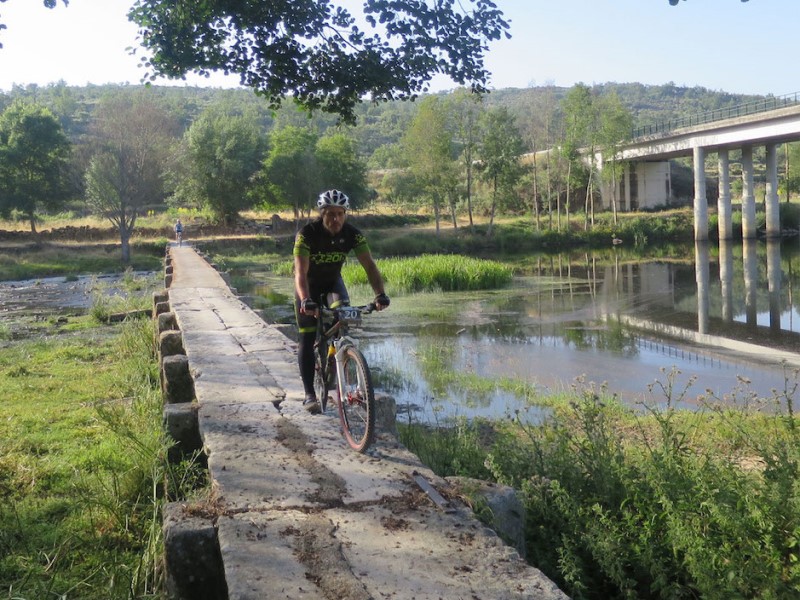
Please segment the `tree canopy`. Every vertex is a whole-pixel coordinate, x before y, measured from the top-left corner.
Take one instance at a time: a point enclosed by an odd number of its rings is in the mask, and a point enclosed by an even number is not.
[[[336,114],[349,123],[355,120],[354,108],[366,95],[377,101],[413,98],[429,89],[429,81],[441,73],[460,85],[467,85],[484,92],[490,76],[483,63],[489,42],[508,35],[508,24],[492,0],[440,0],[432,4],[421,0],[364,0],[362,15],[354,15],[334,0],[274,0],[267,2],[137,0],[128,15],[139,27],[140,44],[153,55],[144,61],[152,80],[159,76],[179,78],[193,72],[206,75],[215,70],[239,75],[241,83],[263,95],[276,107],[288,96],[310,109]]]
[[[165,196],[164,173],[170,157],[171,147],[179,133],[179,122],[150,94],[142,93],[134,97],[114,96],[104,99],[97,110],[91,133],[94,153],[86,172],[86,200],[96,213],[109,220],[119,232],[123,263],[130,262],[130,239],[138,217],[148,205],[163,202]]]
[[[198,202],[211,210],[217,221],[229,224],[235,221],[239,211],[250,206],[251,199],[247,197],[252,178],[259,168],[265,145],[262,131],[253,115],[235,115],[225,112],[224,107],[209,107],[195,120],[184,136],[185,158],[177,191],[177,197],[187,204]]]
[[[70,149],[70,144],[55,116],[45,107],[22,100],[17,100],[0,115],[0,216],[8,216],[14,209],[22,212],[30,222],[31,231],[36,231],[35,224],[37,210],[42,207],[56,208],[69,196],[70,189],[66,175],[66,167]]]

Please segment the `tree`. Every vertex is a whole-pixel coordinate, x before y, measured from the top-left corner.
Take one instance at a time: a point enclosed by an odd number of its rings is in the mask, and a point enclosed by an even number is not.
[[[800,143],[786,143],[784,165],[784,191],[787,203],[792,194],[800,193],[800,168],[797,167],[800,165]]]
[[[456,142],[460,148],[460,153],[464,166],[466,189],[466,198],[470,228],[473,227],[472,193],[473,185],[473,168],[479,140],[479,120],[483,107],[483,96],[461,88],[454,93],[451,100],[454,106],[456,125],[457,138]]]
[[[523,170],[519,160],[525,148],[513,117],[505,107],[490,109],[484,115],[483,124],[484,134],[480,150],[482,166],[481,178],[492,185],[492,201],[490,213],[490,221],[486,236],[491,237],[499,194],[510,194],[516,184],[521,178]]]
[[[322,180],[315,151],[319,135],[309,129],[292,126],[287,126],[273,131],[270,136],[269,151],[258,174],[258,192],[263,198],[266,204],[277,208],[292,207],[297,225],[302,214],[311,208],[311,202],[319,193],[322,186]]]
[[[56,117],[46,108],[26,101],[16,100],[0,116],[0,214],[7,217],[13,209],[22,212],[28,220],[32,232],[36,232],[36,214],[42,208],[57,208],[66,200],[71,190],[68,182],[67,167],[70,150],[70,145]]]
[[[618,158],[618,154],[621,147],[631,137],[632,125],[632,117],[629,111],[624,107],[616,93],[612,93],[600,97],[598,101],[598,112],[599,126],[597,139],[604,163],[601,174],[606,183],[610,185],[612,192],[612,203],[613,223],[617,223],[617,182],[623,165]]]
[[[583,83],[578,83],[570,89],[562,102],[562,109],[565,125],[565,138],[561,150],[563,155],[568,161],[567,188],[567,218],[569,218],[570,191],[573,183],[573,169],[583,170],[583,164],[580,153],[581,148],[586,148],[590,157],[594,156],[594,141],[596,137],[596,128],[595,109],[591,89]],[[594,220],[593,206],[591,199],[592,168],[590,168],[586,189],[585,218],[584,228],[588,229],[589,219]]]
[[[96,151],[92,157],[85,177],[87,202],[96,212],[109,220],[119,232],[123,264],[130,261],[130,239],[138,216],[147,206],[163,202],[165,196],[164,175],[172,147],[177,141],[180,129],[177,120],[161,107],[146,90],[134,96],[118,95],[104,99],[97,108],[91,134]]]
[[[308,109],[334,113],[350,123],[355,119],[354,107],[367,95],[375,101],[413,98],[429,89],[429,81],[441,73],[461,85],[470,84],[475,90],[484,91],[490,75],[483,64],[489,42],[508,36],[508,24],[491,0],[438,1],[432,4],[418,0],[363,0],[363,29],[358,18],[335,1],[275,0],[268,2],[196,2],[168,0],[137,0],[128,17],[139,26],[140,43],[152,56],[143,62],[151,69],[150,79],[160,76],[179,78],[190,72],[205,74],[215,71],[238,74],[242,84],[267,97],[274,107],[289,95]]]
[[[335,132],[322,137],[316,142],[315,155],[321,174],[321,189],[339,189],[345,191],[356,207],[364,206],[368,199],[368,191],[366,177],[367,170],[365,162],[358,155],[355,141],[345,133]]]
[[[542,94],[531,95],[526,106],[522,112],[521,122],[521,129],[524,134],[524,140],[531,152],[531,170],[529,177],[531,184],[531,210],[537,232],[541,227],[542,199],[543,195],[540,184],[540,169],[543,165],[538,153],[552,148],[556,143],[555,126],[558,107],[558,103],[552,86],[548,86]],[[550,164],[549,157],[546,162],[547,184],[548,192],[547,196],[548,208],[550,200],[549,190],[550,184]]]
[[[235,221],[239,212],[253,203],[249,194],[254,176],[259,170],[264,150],[261,129],[254,115],[234,115],[219,107],[211,107],[203,112],[192,124],[184,136],[184,153],[186,158],[182,176],[176,190],[176,198],[187,203],[198,203],[209,208],[218,222],[230,224]]]
[[[447,127],[447,111],[444,102],[435,96],[428,96],[421,101],[418,112],[404,136],[402,142],[409,174],[416,180],[419,187],[432,200],[437,236],[440,230],[440,215],[442,202],[448,198],[452,198],[457,187],[457,172],[454,162],[453,134]],[[454,226],[456,226],[456,217],[453,204],[451,202],[451,214]]]

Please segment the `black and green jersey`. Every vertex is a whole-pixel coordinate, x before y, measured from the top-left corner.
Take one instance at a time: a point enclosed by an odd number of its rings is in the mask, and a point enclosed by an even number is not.
[[[340,277],[342,266],[346,260],[348,254],[351,250],[357,255],[368,252],[369,248],[365,237],[358,229],[346,222],[340,232],[334,236],[330,235],[324,227],[321,219],[317,219],[303,227],[297,234],[293,251],[294,256],[304,256],[309,258],[308,282],[315,287],[331,284]]]

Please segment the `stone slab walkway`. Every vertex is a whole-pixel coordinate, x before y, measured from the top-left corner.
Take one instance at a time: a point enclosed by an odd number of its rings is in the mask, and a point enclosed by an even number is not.
[[[170,248],[174,277],[168,291],[171,309],[177,317],[195,383],[199,426],[216,495],[215,523],[230,600],[299,599],[445,599],[486,600],[567,598],[554,584],[476,520],[468,509],[450,495],[447,482],[437,477],[391,436],[383,433],[367,455],[356,454],[345,445],[336,414],[311,416],[301,407],[302,392],[293,342],[262,320],[231,292],[221,276],[189,246]],[[434,502],[414,478],[422,475],[448,502],[443,507]]]

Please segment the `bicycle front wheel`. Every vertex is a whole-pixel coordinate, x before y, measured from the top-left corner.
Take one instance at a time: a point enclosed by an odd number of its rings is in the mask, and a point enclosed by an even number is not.
[[[344,435],[350,447],[359,452],[363,452],[373,443],[375,432],[375,402],[370,373],[366,361],[360,351],[354,347],[345,348],[341,361],[342,375],[339,385],[339,400],[338,407]]]
[[[325,412],[328,400],[328,391],[327,380],[329,376],[328,370],[333,366],[327,363],[327,344],[322,343],[315,347],[315,363],[314,386],[315,392],[321,408],[321,412]]]

